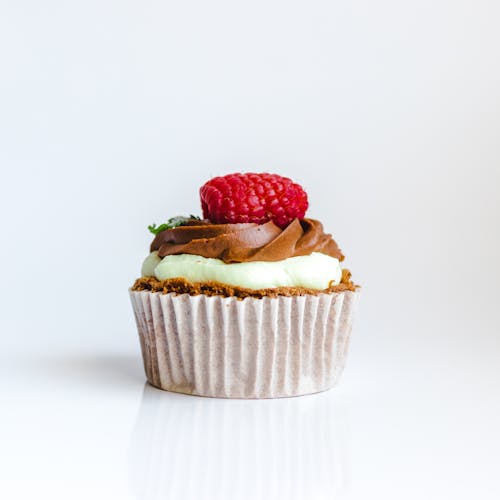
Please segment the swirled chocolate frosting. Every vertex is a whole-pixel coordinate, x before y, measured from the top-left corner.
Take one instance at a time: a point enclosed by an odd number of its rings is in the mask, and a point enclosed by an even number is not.
[[[181,254],[191,254],[220,259],[227,263],[258,261],[277,261],[296,256],[308,255],[314,252],[320,252],[343,261],[344,256],[330,234],[325,234],[322,225],[319,221],[307,218],[302,220],[296,219],[284,229],[279,228],[271,221],[261,225],[253,223],[229,224],[213,224],[209,221],[191,220],[184,225],[160,232],[152,242],[150,251],[158,251],[159,257]]]

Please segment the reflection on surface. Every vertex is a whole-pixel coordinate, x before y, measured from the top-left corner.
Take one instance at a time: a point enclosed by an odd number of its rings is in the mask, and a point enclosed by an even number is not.
[[[129,460],[132,488],[137,499],[261,499],[301,499],[341,498],[347,482],[346,424],[344,411],[333,391],[309,396],[274,400],[228,400],[194,397],[160,391],[146,384],[132,438]]]

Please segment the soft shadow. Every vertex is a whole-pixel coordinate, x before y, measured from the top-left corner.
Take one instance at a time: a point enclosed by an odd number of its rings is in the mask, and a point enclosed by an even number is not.
[[[131,384],[140,385],[144,383],[145,376],[140,355],[106,354],[98,353],[94,354],[68,355],[57,357],[46,357],[38,359],[30,366],[36,369],[42,375],[49,377],[82,386],[97,387],[105,389],[121,387],[130,388]]]
[[[290,500],[309,498],[317,500],[344,498],[349,480],[348,439],[346,412],[343,404],[334,391],[308,396],[275,400],[234,400],[193,397],[161,391],[145,384],[129,452],[129,475],[133,492],[138,500],[177,498],[197,500],[220,498],[236,500],[267,498],[286,498]]]

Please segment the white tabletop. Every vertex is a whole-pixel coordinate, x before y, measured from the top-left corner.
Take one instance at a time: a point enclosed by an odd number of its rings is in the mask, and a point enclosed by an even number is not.
[[[2,405],[0,435],[1,498],[147,499],[376,499],[498,499],[500,494],[499,369],[487,344],[444,354],[441,345],[408,345],[408,355],[393,356],[403,343],[383,352],[391,336],[369,337],[362,324],[354,333],[349,362],[340,386],[322,394],[278,400],[221,400],[161,392],[145,383],[138,347],[127,354],[105,352],[14,355],[2,358]]]

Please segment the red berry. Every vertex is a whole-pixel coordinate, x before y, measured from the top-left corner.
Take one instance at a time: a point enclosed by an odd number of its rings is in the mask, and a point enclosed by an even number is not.
[[[205,183],[200,189],[201,203],[204,217],[215,223],[254,223],[263,224],[271,220],[278,226],[283,228],[296,218],[302,219],[308,207],[307,195],[301,186],[295,183],[290,179],[274,174],[237,173],[214,178]]]

